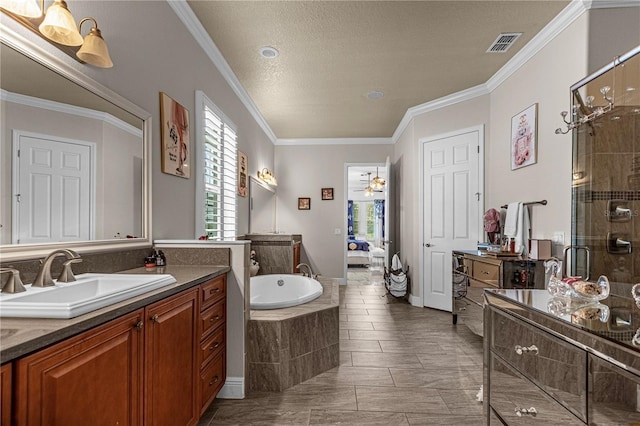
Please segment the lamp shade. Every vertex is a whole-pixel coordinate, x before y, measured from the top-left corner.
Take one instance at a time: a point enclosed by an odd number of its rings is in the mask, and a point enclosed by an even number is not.
[[[78,46],[83,43],[83,39],[76,27],[75,21],[68,9],[65,0],[57,0],[47,9],[45,18],[39,27],[40,32],[46,37],[51,40],[58,43],[69,46]]]
[[[101,35],[101,31],[97,27],[93,27],[84,39],[84,42],[76,54],[79,59],[88,64],[103,68],[110,68],[114,65],[109,54],[107,45]]]
[[[21,16],[31,18],[36,18],[42,16],[42,11],[37,0],[0,0],[0,7],[8,11]]]

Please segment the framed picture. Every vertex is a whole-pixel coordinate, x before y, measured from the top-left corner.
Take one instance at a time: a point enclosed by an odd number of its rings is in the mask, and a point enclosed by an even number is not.
[[[237,151],[237,155],[238,187],[238,195],[245,197],[247,196],[248,186],[248,173],[247,175],[248,167],[248,160],[246,154],[240,151]]]
[[[537,163],[537,104],[534,104],[512,117],[511,122],[511,137],[510,141],[511,149],[511,169],[514,170]]]
[[[185,178],[190,178],[189,155],[190,157],[189,126],[189,114],[187,109],[164,93],[160,91],[160,97],[161,149],[162,172],[173,175]]]
[[[321,199],[324,200],[333,200],[334,198],[334,192],[333,194],[334,189],[332,188],[322,188],[321,193],[322,191],[322,195]]]
[[[298,198],[298,210],[310,210],[310,201],[311,199],[307,197],[303,197],[305,198]]]

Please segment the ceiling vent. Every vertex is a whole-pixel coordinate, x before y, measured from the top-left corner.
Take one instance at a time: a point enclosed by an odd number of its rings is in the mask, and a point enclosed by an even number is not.
[[[511,46],[523,33],[501,33],[497,38],[492,44],[487,51],[489,53],[502,53],[507,51]]]

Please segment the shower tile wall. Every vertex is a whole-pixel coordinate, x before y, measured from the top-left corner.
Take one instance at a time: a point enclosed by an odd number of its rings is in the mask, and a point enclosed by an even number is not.
[[[577,153],[574,163],[574,199],[577,201],[574,213],[574,226],[575,234],[573,244],[588,246],[591,251],[591,279],[595,279],[600,275],[606,275],[614,282],[634,283],[640,281],[640,145],[640,115],[630,107],[619,107],[589,124],[581,126],[576,135]],[[632,248],[631,253],[613,253],[606,248],[610,242],[607,237],[614,242],[617,238],[631,242]],[[629,220],[619,221],[613,220],[609,211],[610,203],[614,206],[619,205],[632,210]],[[576,260],[584,266],[584,257]],[[584,173],[582,177],[576,173]]]

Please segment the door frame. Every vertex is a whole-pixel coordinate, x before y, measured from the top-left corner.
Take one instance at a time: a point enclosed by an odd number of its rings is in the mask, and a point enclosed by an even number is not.
[[[435,141],[477,131],[479,136],[478,141],[479,152],[478,153],[478,171],[479,179],[478,186],[479,208],[480,212],[484,212],[484,182],[485,178],[484,167],[484,148],[485,138],[484,133],[485,125],[481,124],[431,136],[418,138],[419,152],[419,219],[418,227],[419,231],[419,238],[417,250],[419,254],[418,258],[420,274],[420,296],[412,299],[412,305],[416,306],[424,307],[425,295],[425,277],[423,249],[425,244],[424,231],[424,170],[424,145]],[[478,229],[483,230],[483,224],[482,213],[478,218]]]
[[[343,278],[341,282],[342,285],[347,285],[347,278],[348,269],[346,240],[348,233],[348,224],[347,213],[349,193],[348,192],[349,188],[348,175],[349,167],[386,167],[387,164],[385,159],[385,162],[375,162],[353,163],[344,163],[344,180],[343,215],[344,219],[343,224],[343,240],[342,244],[343,248]],[[385,216],[389,208],[389,191],[385,188]],[[387,233],[387,240],[390,240],[389,230],[385,230]],[[387,189],[389,184],[389,176],[387,176]]]
[[[89,187],[90,195],[89,200],[90,204],[89,225],[89,240],[94,242],[96,233],[96,174],[97,150],[96,143],[92,142],[27,131],[16,129],[12,129],[12,153],[11,160],[12,164],[11,179],[12,179],[11,186],[12,190],[11,199],[11,210],[12,214],[11,225],[11,238],[12,244],[16,244],[15,242],[19,233],[19,207],[16,198],[19,193],[19,177],[20,169],[19,165],[20,161],[18,155],[21,136],[48,140],[68,144],[81,145],[89,148],[90,152],[90,182]]]

